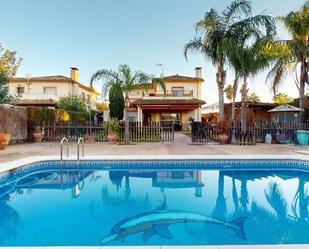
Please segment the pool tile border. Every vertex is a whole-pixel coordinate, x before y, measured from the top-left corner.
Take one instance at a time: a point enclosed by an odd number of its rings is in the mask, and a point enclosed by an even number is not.
[[[98,161],[118,161],[131,161],[142,162],[146,160],[150,161],[153,160],[165,161],[182,160],[188,161],[193,160],[212,160],[220,163],[228,161],[229,165],[232,163],[228,160],[235,160],[235,165],[241,168],[241,163],[237,162],[236,160],[271,160],[267,163],[275,162],[279,160],[288,161],[285,165],[291,165],[291,161],[293,167],[301,165],[309,169],[309,155],[272,155],[274,156],[266,155],[245,155],[240,156],[220,155],[133,155],[115,155],[111,156],[105,155],[99,155],[97,156],[87,156],[81,159],[81,163],[82,162],[98,163]],[[28,157],[21,159],[5,163],[0,163],[0,177],[6,173],[11,170],[15,170],[23,166],[46,162],[55,161],[60,161],[58,156],[36,156],[32,157]],[[72,156],[63,161],[67,163],[74,161],[76,162],[76,158]],[[181,166],[189,167],[187,163]],[[225,169],[231,169],[231,167],[229,166]],[[283,164],[286,162],[282,162]]]

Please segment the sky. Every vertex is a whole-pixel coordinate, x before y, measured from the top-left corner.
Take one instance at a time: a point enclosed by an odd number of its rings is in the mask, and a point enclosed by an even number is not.
[[[202,88],[202,97],[209,105],[218,101],[215,76],[216,72],[211,63],[200,54],[190,54],[187,62],[183,54],[184,45],[195,36],[195,23],[203,18],[204,13],[212,7],[220,11],[231,2],[226,0],[86,0],[44,0],[1,0],[0,5],[1,13],[0,42],[3,47],[16,51],[23,60],[17,75],[22,76],[29,75],[34,76],[57,75],[69,76],[70,67],[78,67],[80,75],[80,81],[87,86],[91,76],[97,69],[117,69],[118,65],[126,63],[134,70],[139,70],[158,76],[162,69],[156,64],[163,64],[164,75],[179,74],[189,76],[194,76],[194,68],[200,65],[203,69],[203,77],[205,81]],[[252,0],[253,12],[257,14],[262,12],[277,16],[284,15],[293,10],[299,9],[305,1],[301,0]],[[255,92],[261,97],[262,101],[271,101],[272,94],[270,88],[265,82],[266,72],[262,72],[257,76],[249,80],[249,92]],[[297,98],[297,90],[292,78],[287,78],[281,91]],[[233,78],[232,71],[228,70],[227,83],[232,82]],[[278,33],[282,39],[288,35],[281,27]],[[95,86],[100,91],[100,83]]]

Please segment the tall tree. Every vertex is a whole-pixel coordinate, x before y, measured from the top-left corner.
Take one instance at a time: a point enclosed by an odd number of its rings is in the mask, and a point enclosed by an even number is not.
[[[130,103],[129,94],[132,90],[136,88],[137,85],[143,86],[143,85],[147,86],[152,79],[149,75],[141,71],[137,71],[133,72],[129,66],[125,64],[119,65],[119,66],[117,71],[104,69],[99,70],[93,74],[90,80],[90,86],[92,87],[94,82],[99,80],[103,80],[102,89],[102,93],[105,97],[113,85],[119,85],[123,93],[125,102],[123,107],[124,109],[125,131],[124,138],[124,142],[128,144],[129,142],[129,134],[128,111],[128,107]],[[163,81],[159,79],[153,79],[153,82],[160,85],[163,88],[164,92],[167,90]]]
[[[15,96],[14,96],[9,93],[9,89],[8,85],[9,81],[9,77],[11,77],[15,75],[19,66],[20,66],[21,60],[21,59],[16,57],[16,52],[13,52],[7,49],[4,49],[0,43],[0,104],[9,103],[14,100]]]
[[[259,102],[261,101],[260,96],[259,96],[254,92],[250,94],[248,98],[249,102],[256,102],[254,103]]]
[[[275,95],[273,99],[273,102],[280,105],[287,104],[293,102],[294,99],[291,97],[283,93],[279,93]]]
[[[16,56],[16,52],[8,50],[9,49],[4,49],[0,43],[0,72],[4,73],[5,74],[9,77],[16,75],[17,70],[19,67],[22,60],[21,58],[17,58]]]
[[[247,95],[247,83],[248,77],[256,73],[266,65],[269,61],[264,58],[259,51],[261,44],[264,44],[266,40],[273,38],[276,33],[274,18],[266,14],[252,15],[251,10],[251,2],[247,1],[234,1],[221,16],[213,14],[208,13],[208,16],[217,16],[217,22],[211,21],[212,19],[205,17],[205,27],[206,33],[203,38],[199,37],[189,43],[185,48],[185,55],[188,49],[194,49],[203,52],[208,58],[212,58],[215,63],[217,56],[222,56],[219,58],[224,58],[224,62],[228,62],[234,70],[234,79],[232,89],[232,108],[231,119],[234,124],[235,118],[235,102],[239,83],[241,79],[243,80],[242,95],[243,102],[245,102]],[[220,31],[220,36],[214,36],[214,32],[210,32],[210,27],[214,27]],[[228,13],[232,13],[236,10],[236,17],[233,17],[230,22],[222,22],[231,17]],[[219,94],[219,100],[221,99],[220,95],[221,90],[219,89],[224,84],[218,84]],[[224,63],[219,67],[217,67],[217,76],[219,73]],[[223,102],[220,108],[224,108]],[[243,106],[243,116],[245,115]],[[232,136],[232,141],[236,140]],[[244,121],[243,126],[246,126]]]
[[[226,97],[231,103],[233,99],[233,86],[234,85],[230,84],[228,85],[227,85],[224,91],[225,91]]]
[[[275,97],[279,86],[283,83],[283,80],[291,69],[293,70],[295,78],[295,82],[299,91],[299,108],[304,109],[305,89],[305,85],[309,83],[308,80],[309,64],[308,66],[309,48],[309,7],[308,2],[298,11],[291,12],[286,16],[278,18],[286,27],[290,34],[291,39],[273,41],[264,46],[263,53],[273,59],[274,65],[268,75],[267,79],[271,81],[272,88]],[[301,115],[301,120],[304,120],[304,111]]]
[[[241,53],[239,57],[241,64],[241,74],[243,82],[241,89],[241,100],[242,104],[241,109],[241,128],[243,133],[246,133],[247,129],[247,118],[246,103],[248,100],[248,78],[252,76],[265,69],[269,65],[269,61],[261,54],[261,45],[264,41],[263,39],[257,41],[252,47],[243,48]]]
[[[227,6],[225,10],[220,13],[213,9],[205,13],[204,18],[196,24],[196,28],[197,36],[185,45],[184,54],[186,58],[189,51],[197,51],[202,53],[207,59],[211,60],[212,64],[216,67],[216,78],[219,96],[219,111],[221,120],[224,120],[224,91],[226,76],[226,71],[225,67],[226,61],[226,56],[225,51],[222,47],[222,42],[227,38],[233,35],[235,27],[247,17],[251,14],[251,2],[247,0],[234,0]],[[248,23],[248,25],[256,25],[253,23]]]
[[[269,66],[270,60],[264,56],[261,50],[265,43],[272,39],[276,33],[275,29],[274,20],[272,17],[265,15],[258,15],[251,18],[251,20],[257,19],[256,25],[247,28],[246,24],[238,27],[237,32],[231,37],[226,39],[223,43],[223,49],[224,49],[230,64],[234,69],[235,73],[235,77],[233,87],[232,116],[232,122],[234,122],[235,112],[235,101],[239,82],[242,78],[243,83],[240,90],[241,94],[241,100],[242,104],[241,111],[242,132],[246,132],[246,106],[245,104],[248,100],[248,78],[256,74]]]
[[[111,118],[115,118],[119,120],[122,120],[124,115],[124,106],[125,102],[123,92],[120,84],[116,84],[112,85],[109,91],[109,103],[110,114]]]
[[[9,88],[8,84],[9,80],[8,76],[5,73],[1,72],[0,73],[0,104],[10,103],[14,98],[9,92]]]

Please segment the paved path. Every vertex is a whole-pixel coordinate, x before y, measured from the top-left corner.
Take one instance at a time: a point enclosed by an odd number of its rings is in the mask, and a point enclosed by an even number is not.
[[[175,143],[141,143],[129,145],[110,145],[106,143],[86,144],[85,147],[85,154],[88,155],[299,155],[301,150],[303,152],[309,152],[309,146],[303,147],[292,145],[286,145],[274,144],[276,145],[258,144],[255,146],[221,145],[207,145],[209,144],[195,145],[191,144],[190,138],[180,133],[175,133]],[[28,144],[9,145],[6,150],[0,150],[0,164],[3,163],[31,156],[47,156],[51,155],[58,156],[60,153],[60,148],[59,143],[32,143]],[[76,144],[70,144],[70,155],[76,155]]]
[[[179,144],[191,144],[191,138],[187,136],[180,132],[175,132],[174,134],[176,135],[174,136],[175,140],[174,143]]]

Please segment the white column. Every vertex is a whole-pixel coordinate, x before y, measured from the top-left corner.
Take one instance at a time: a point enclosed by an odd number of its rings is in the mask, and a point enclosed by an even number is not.
[[[137,106],[138,121],[138,122],[142,122],[143,121],[143,117],[142,108],[139,106]]]
[[[198,109],[195,109],[194,112],[194,121],[199,121],[198,118]]]
[[[200,122],[201,120],[201,109],[200,106],[197,110],[196,108],[197,113],[197,117],[196,120]]]

